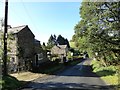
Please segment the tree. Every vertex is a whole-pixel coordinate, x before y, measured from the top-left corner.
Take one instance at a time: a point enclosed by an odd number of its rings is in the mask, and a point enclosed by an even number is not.
[[[48,38],[47,47],[48,49],[52,48],[55,44],[56,46],[56,36],[54,35],[55,36],[51,35],[49,39]]]
[[[69,49],[70,47],[69,42],[67,38],[65,39],[63,36],[59,35],[58,34],[57,40],[56,40],[59,45],[67,45],[68,47]]]
[[[4,52],[3,45],[3,30],[2,30],[4,22],[3,18],[1,18],[0,21],[0,64],[2,62],[3,58],[3,52],[4,54],[3,50]]]
[[[0,29],[1,31],[4,25],[4,19],[2,18],[0,18]]]
[[[67,38],[65,39],[65,43],[68,47],[69,49],[70,47],[69,42]]]
[[[60,45],[64,45],[65,44],[65,40],[64,37],[63,37],[60,35],[58,35],[57,39],[57,43]]]
[[[3,36],[4,38],[3,30],[0,30],[0,66],[2,66],[2,70],[5,70],[3,66],[4,64],[3,62],[4,58],[4,45]],[[10,44],[12,43],[11,39],[13,39],[12,35],[10,34],[8,34],[7,44],[8,42],[7,47],[7,51],[10,52],[11,52]],[[10,55],[7,55],[7,66],[10,60]],[[3,74],[5,73],[3,72],[2,72]]]
[[[43,46],[46,46],[45,42],[43,42]]]
[[[82,6],[80,8],[80,14],[82,19],[81,20],[75,27],[75,33],[73,37],[73,38],[78,45],[78,48],[81,48],[86,50],[90,52],[93,57],[96,51],[98,54],[98,58],[101,59],[101,58],[105,60],[103,61],[108,65],[112,64],[114,62],[118,63],[120,57],[119,52],[120,54],[120,33],[119,29],[120,23],[120,14],[119,16],[120,10],[120,6],[119,8],[120,2],[86,2],[82,2]]]
[[[47,50],[46,45],[44,41],[42,45],[43,50],[46,50],[46,48]]]
[[[3,34],[0,30],[0,60],[4,60],[3,59],[3,50],[4,52],[3,47]],[[2,62],[3,61],[1,61],[1,62]]]

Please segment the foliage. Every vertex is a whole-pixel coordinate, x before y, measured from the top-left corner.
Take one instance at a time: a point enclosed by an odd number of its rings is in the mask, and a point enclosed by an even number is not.
[[[0,64],[1,64],[4,66],[6,67],[1,67],[4,69],[2,70],[7,70],[3,68],[7,67],[4,65],[3,64],[5,64],[2,62],[6,62],[4,60],[4,34],[5,34],[3,29],[4,25],[2,18],[0,21],[1,21],[0,24]],[[13,34],[8,32],[6,36],[7,36],[7,53],[12,52],[11,50],[11,46],[10,46],[12,42],[13,44],[13,40],[15,39],[13,36]],[[10,60],[10,56],[11,55],[7,54],[7,58],[6,65]],[[3,71],[3,72],[4,72],[5,71]]]
[[[65,39],[65,43],[68,47],[69,49],[70,47],[68,39]]]
[[[59,62],[60,61],[60,57],[56,54],[51,54],[50,58],[52,62],[53,61],[59,60],[57,61]]]
[[[117,66],[113,66],[111,65],[107,67],[102,66],[102,64],[100,64],[101,62],[100,61],[92,60],[91,64],[93,69],[93,73],[94,72],[102,78],[107,84],[114,85],[118,85],[118,81],[119,77],[118,76],[119,74],[117,72],[118,67]],[[101,66],[100,66],[100,65],[101,65]]]
[[[73,56],[79,56],[80,55],[80,51],[76,49],[74,49]]]
[[[92,63],[91,64],[94,72],[105,70],[109,70],[116,71],[117,67],[112,65],[108,66],[107,67],[103,66],[101,62],[96,60],[92,60]]]
[[[55,44],[56,46],[56,36],[54,35],[55,36],[51,35],[49,39],[48,38],[47,47],[48,49],[52,48]]]
[[[47,49],[50,49],[48,48],[47,47],[45,43],[44,41],[40,48],[42,47],[42,48],[46,53]]]
[[[110,76],[105,76],[101,78],[105,81],[105,82],[110,84],[111,85],[118,85],[118,76],[116,75],[113,76],[109,75]],[[117,89],[116,88],[116,90],[117,90]]]
[[[67,45],[69,49],[70,47],[69,42],[67,38],[66,39],[62,36],[60,35],[59,34],[57,38],[56,35],[51,35],[49,39],[48,40],[46,48],[49,49],[50,49],[55,45],[59,45],[57,44],[62,45]]]
[[[70,54],[73,53],[69,51],[67,54],[67,60],[72,60],[73,59],[73,55]]]
[[[99,69],[101,69],[103,67],[100,61],[95,60],[94,59],[91,63],[93,70],[96,71]]]
[[[102,60],[100,59],[104,60],[104,63],[109,66],[110,65],[114,64],[118,64],[120,56],[120,33],[119,29],[120,23],[120,6],[119,8],[120,2],[82,2],[82,6],[80,8],[81,21],[76,25],[74,29],[75,29],[75,34],[73,35],[73,39],[75,42],[76,47],[80,49],[79,50],[83,51],[84,50],[88,52],[92,57],[95,57],[95,52],[99,53],[98,54],[97,59]]]
[[[68,40],[63,37],[60,35],[58,35],[57,40],[56,40],[59,45],[67,45],[68,47],[69,49],[70,47]]]
[[[71,48],[77,48],[75,46],[75,42],[71,41],[69,43]]]
[[[63,37],[60,35],[58,35],[57,39],[57,43],[61,44],[59,45],[64,45],[65,44],[65,40],[64,37]]]
[[[2,90],[14,90],[21,86],[21,83],[14,77],[7,75],[9,76],[3,76],[2,80],[0,80],[2,82],[0,83],[2,86]]]
[[[2,36],[3,38],[3,33],[1,31],[0,33],[0,59],[3,60],[3,39]]]
[[[50,60],[54,61],[59,60],[60,62],[60,58],[58,56],[54,57],[56,56],[52,57],[52,59]]]
[[[0,30],[0,60],[3,60],[4,48],[4,43],[3,39],[4,35],[2,30]],[[14,39],[11,33],[8,34],[7,43],[7,51],[10,52],[11,52],[11,49],[10,44],[12,43],[11,39],[12,41]],[[7,59],[8,57],[8,61],[9,61],[9,57],[11,56],[8,55]]]

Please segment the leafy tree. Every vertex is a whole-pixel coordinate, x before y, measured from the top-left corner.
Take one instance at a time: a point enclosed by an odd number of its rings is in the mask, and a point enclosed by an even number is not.
[[[58,34],[57,43],[60,45],[67,45],[68,47],[69,49],[70,47],[69,42],[67,38],[65,39],[63,36],[59,35]]]
[[[47,47],[48,49],[52,48],[55,44],[56,46],[56,36],[54,35],[55,36],[51,35],[49,39],[48,38]]]
[[[56,42],[56,35],[54,33],[53,37],[55,42]]]
[[[46,46],[45,42],[43,42],[43,46]]]
[[[58,35],[57,39],[57,43],[60,45],[64,45],[65,44],[65,40],[64,37],[63,37],[60,35]]]
[[[47,47],[44,41],[42,45],[43,50],[47,50]]]
[[[3,46],[3,42],[4,44],[3,39],[4,36],[3,35],[3,30],[2,30],[4,22],[3,18],[2,17],[0,20],[0,62],[2,62],[3,58],[3,52],[4,54],[3,50],[4,52]]]
[[[70,45],[68,39],[66,37],[65,42],[65,43],[68,47],[69,49],[70,47]]]
[[[108,65],[113,64],[113,62],[117,64],[119,60],[120,56],[119,54],[120,52],[120,30],[119,32],[120,24],[120,6],[119,8],[120,2],[82,2],[82,6],[80,8],[80,14],[82,19],[81,20],[75,27],[75,33],[73,37],[73,38],[78,45],[78,48],[81,49],[81,48],[85,50],[89,51],[89,53],[93,56],[95,56],[95,52],[99,53],[98,54],[98,59],[103,59],[107,66]]]
[[[3,34],[0,30],[0,60],[3,60]]]

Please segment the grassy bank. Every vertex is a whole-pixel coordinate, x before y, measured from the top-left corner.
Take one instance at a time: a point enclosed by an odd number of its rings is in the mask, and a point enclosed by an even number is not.
[[[119,77],[120,79],[118,72],[118,66],[112,66],[112,65],[105,67],[99,62],[101,61],[92,60],[91,66],[92,64],[93,72],[95,72],[99,77],[100,75],[101,79],[102,79],[107,83],[105,84],[117,86],[119,85]]]
[[[3,77],[0,81],[0,86],[3,88],[0,90],[16,90],[16,88],[19,88],[22,84],[22,82],[18,81],[16,78],[9,75],[7,76],[3,76]]]

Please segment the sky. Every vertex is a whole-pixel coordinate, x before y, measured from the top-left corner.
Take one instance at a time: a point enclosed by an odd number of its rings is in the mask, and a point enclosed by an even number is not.
[[[71,40],[74,33],[74,27],[80,20],[79,10],[80,6],[81,3],[79,2],[23,2],[23,0],[20,0],[20,2],[11,2],[9,3],[8,16],[8,24],[12,26],[13,27],[24,25],[28,25],[28,26],[35,36],[35,38],[41,41],[42,42],[47,42],[51,34],[53,35],[55,34],[56,36],[61,35],[69,40]],[[3,17],[4,17],[4,3],[2,2],[0,2],[0,18]]]

